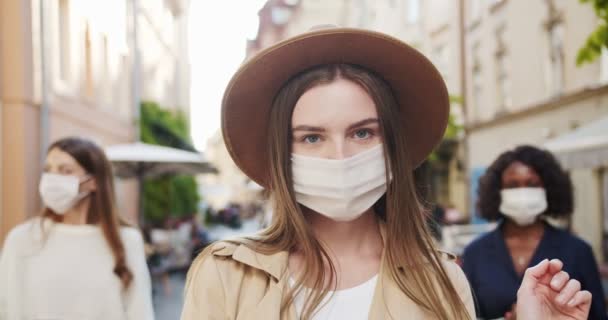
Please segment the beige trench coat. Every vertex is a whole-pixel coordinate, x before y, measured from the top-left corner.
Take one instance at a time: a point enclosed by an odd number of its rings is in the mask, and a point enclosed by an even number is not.
[[[287,272],[288,252],[283,252],[267,255],[256,252],[243,245],[221,242],[214,244],[208,256],[198,256],[188,273],[192,283],[186,290],[185,302],[181,320],[281,320],[280,307],[283,296],[288,290],[289,272]],[[431,315],[420,307],[404,294],[383,270],[383,262],[381,268],[368,319],[434,319]],[[461,268],[455,263],[453,257],[446,256],[442,262],[457,291],[463,300],[472,319],[475,319],[474,303],[468,282]],[[297,320],[295,308],[291,306],[286,320]]]

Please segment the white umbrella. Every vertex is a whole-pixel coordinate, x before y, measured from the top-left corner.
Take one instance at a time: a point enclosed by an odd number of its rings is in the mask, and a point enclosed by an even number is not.
[[[147,144],[138,142],[136,143],[110,146],[105,149],[105,153],[114,166],[115,174],[121,178],[138,178],[140,191],[139,194],[139,209],[140,213],[139,218],[140,225],[143,225],[143,196],[143,180],[149,178],[153,178],[170,175],[184,174],[217,173],[217,169],[212,166],[205,158],[202,154],[168,147]]]
[[[152,178],[166,175],[183,174],[217,173],[217,169],[212,166],[205,158],[203,154],[173,148],[142,143],[134,143],[130,144],[108,146],[105,151],[108,158],[114,165],[116,175],[121,178]]]

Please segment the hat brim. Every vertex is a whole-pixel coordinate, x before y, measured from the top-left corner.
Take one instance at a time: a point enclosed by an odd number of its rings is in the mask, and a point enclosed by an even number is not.
[[[225,92],[222,104],[222,131],[227,149],[237,166],[254,181],[263,186],[269,186],[269,167],[267,141],[271,106],[276,95],[282,86],[293,76],[312,67],[326,64],[345,63],[357,65],[374,72],[381,77],[390,85],[398,105],[401,109],[403,127],[408,143],[411,164],[415,167],[422,163],[442,139],[447,125],[449,114],[449,98],[445,84],[439,72],[427,58],[415,49],[399,40],[381,33],[366,30],[347,28],[332,28],[308,32],[281,42],[262,51],[243,64],[231,79]]]

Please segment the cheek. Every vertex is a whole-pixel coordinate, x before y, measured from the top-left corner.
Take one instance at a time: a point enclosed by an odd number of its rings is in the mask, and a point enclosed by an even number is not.
[[[96,191],[96,184],[92,181],[87,181],[80,186],[80,190],[83,191],[90,191],[88,192]]]
[[[382,143],[382,139],[378,136],[377,136],[372,137],[372,138],[364,140],[351,140],[347,145],[347,149],[346,151],[347,155],[352,156],[365,151]]]
[[[301,143],[293,143],[292,146],[292,153],[295,154],[312,157],[322,157],[325,153],[324,148],[326,147],[319,143],[318,145],[317,145]]]

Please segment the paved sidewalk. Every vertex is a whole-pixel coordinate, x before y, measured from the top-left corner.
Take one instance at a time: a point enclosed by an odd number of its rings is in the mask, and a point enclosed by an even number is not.
[[[159,280],[155,280],[153,284],[155,288],[153,298],[156,320],[177,320],[180,318],[183,301],[183,293],[185,282],[185,273],[172,273],[170,276],[170,280],[171,294],[167,296],[163,291],[162,285]]]

